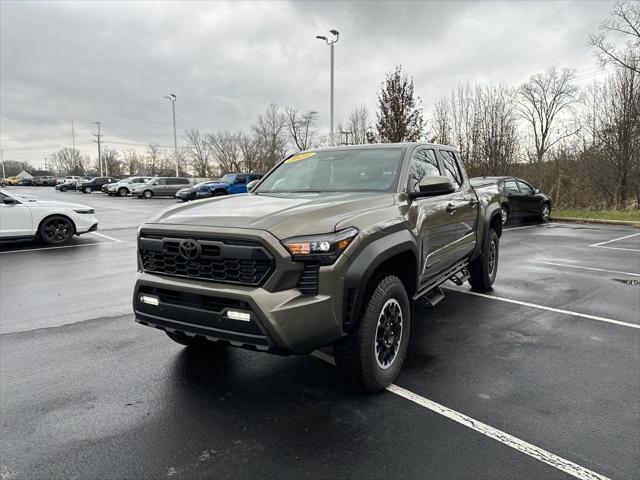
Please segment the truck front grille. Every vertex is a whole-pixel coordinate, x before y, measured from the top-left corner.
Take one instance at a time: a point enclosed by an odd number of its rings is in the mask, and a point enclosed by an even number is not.
[[[274,269],[274,260],[268,250],[259,243],[223,239],[181,237],[175,236],[143,235],[139,240],[139,246],[143,267],[146,272],[175,276],[194,278],[217,282],[256,286],[262,285]],[[190,251],[179,246],[187,241],[191,247],[195,246],[196,253],[192,255],[184,255]]]

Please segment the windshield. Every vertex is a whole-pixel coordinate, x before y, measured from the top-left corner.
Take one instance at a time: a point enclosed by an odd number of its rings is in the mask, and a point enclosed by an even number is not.
[[[404,149],[400,148],[366,148],[311,152],[298,154],[286,160],[263,181],[254,193],[277,192],[363,191],[389,191],[394,188],[401,165]]]
[[[235,176],[231,174],[225,174],[220,181],[222,183],[233,183]]]

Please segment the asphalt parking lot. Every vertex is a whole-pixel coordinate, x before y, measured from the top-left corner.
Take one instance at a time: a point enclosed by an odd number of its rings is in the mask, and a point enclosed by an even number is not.
[[[135,324],[131,312],[137,226],[173,199],[110,198],[102,194],[59,193],[49,188],[22,188],[20,192],[94,206],[100,223],[99,232],[81,237],[67,247],[53,249],[31,242],[0,244],[0,479],[97,478],[492,478],[640,478],[640,232],[632,227],[554,223],[510,226],[502,237],[498,276],[492,295],[473,294],[467,286],[447,288],[445,300],[433,308],[418,305],[409,353],[399,381],[386,392],[372,396],[355,393],[332,366],[326,353],[303,357],[280,357],[235,349],[216,355],[194,354],[167,339],[163,332]]]

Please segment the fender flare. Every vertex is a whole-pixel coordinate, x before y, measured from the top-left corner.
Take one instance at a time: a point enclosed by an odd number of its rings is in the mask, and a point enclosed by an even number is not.
[[[471,262],[472,261],[482,254],[483,249],[488,240],[489,232],[491,224],[497,216],[501,216],[498,222],[499,226],[498,237],[502,236],[502,221],[501,217],[502,213],[502,207],[500,203],[494,203],[487,211],[487,215],[485,215],[482,223],[481,242],[477,243],[474,251],[470,258]]]
[[[362,249],[352,261],[345,275],[344,287],[343,328],[347,331],[356,323],[362,308],[366,293],[366,288],[374,273],[382,263],[399,254],[410,252],[415,256],[417,262],[419,258],[418,247],[414,238],[408,230],[400,230],[382,237],[370,243]],[[416,268],[416,277],[418,276],[419,268]],[[418,277],[415,284],[418,285]]]

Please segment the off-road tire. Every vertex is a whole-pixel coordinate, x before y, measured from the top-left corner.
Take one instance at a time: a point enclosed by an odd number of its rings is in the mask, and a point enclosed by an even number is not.
[[[495,230],[490,229],[488,236],[481,255],[472,262],[469,267],[469,273],[470,275],[469,282],[475,290],[484,292],[492,290],[492,286],[495,280],[498,267],[499,238]]]
[[[395,381],[399,374],[406,355],[411,329],[411,306],[405,287],[399,278],[393,275],[382,275],[377,277],[372,281],[365,300],[362,313],[356,326],[349,334],[334,345],[334,354],[337,367],[345,373],[353,385],[359,389],[372,393],[382,390]],[[399,340],[396,352],[388,366],[384,368],[380,366],[378,353],[376,347],[382,339],[378,336],[384,329],[379,323],[384,314],[384,308],[392,302],[399,307],[401,315],[401,324]]]
[[[221,342],[209,341],[203,338],[199,337],[192,337],[184,335],[169,332],[165,332],[169,338],[175,342],[188,347],[196,349],[211,350],[221,350],[227,347]]]

